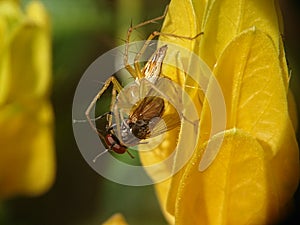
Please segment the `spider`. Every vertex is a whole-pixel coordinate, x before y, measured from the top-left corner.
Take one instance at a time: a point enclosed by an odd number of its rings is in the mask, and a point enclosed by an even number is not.
[[[91,102],[85,113],[87,119],[90,125],[105,143],[107,147],[106,151],[99,154],[95,157],[94,161],[103,154],[108,151],[112,151],[119,154],[123,154],[127,152],[131,158],[135,158],[128,150],[128,146],[135,146],[141,143],[141,141],[161,134],[178,126],[179,121],[175,119],[176,115],[164,115],[166,106],[165,100],[171,100],[168,96],[160,90],[159,86],[163,78],[161,70],[168,46],[164,45],[158,48],[149,59],[142,69],[140,69],[139,59],[149,45],[151,40],[160,35],[176,37],[192,40],[203,34],[202,32],[193,37],[185,37],[172,34],[167,34],[155,31],[151,34],[135,57],[133,66],[128,63],[128,57],[130,37],[132,32],[140,27],[163,19],[167,12],[167,7],[163,15],[151,20],[146,21],[135,26],[130,26],[127,33],[124,61],[125,68],[135,80],[135,86],[139,88],[143,85],[147,87],[147,91],[145,96],[134,104],[131,109],[127,118],[122,115],[116,115],[115,103],[119,100],[120,94],[123,88],[119,81],[114,75],[108,78],[101,89]],[[110,108],[110,112],[106,113],[95,119],[90,119],[90,113],[97,101],[112,84],[112,96]],[[94,124],[93,121],[103,117],[106,116],[107,124],[105,130],[98,130]],[[118,136],[114,130],[114,126],[118,126]],[[158,126],[163,121],[168,126]],[[115,116],[115,123],[111,122]]]

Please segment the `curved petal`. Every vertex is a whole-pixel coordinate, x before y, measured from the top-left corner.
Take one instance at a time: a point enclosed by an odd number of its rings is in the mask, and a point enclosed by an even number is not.
[[[10,72],[10,82],[9,89],[10,87],[9,98],[11,100],[18,99],[39,98],[43,97],[47,94],[50,84],[51,73],[50,46],[50,40],[49,25],[47,17],[43,7],[37,2],[32,2],[27,9],[28,13],[27,17],[19,28],[11,41],[10,46],[9,58],[10,66],[9,70]]]
[[[16,1],[0,1],[0,33],[3,34],[0,38],[0,93],[0,134],[1,132],[0,143],[1,147],[0,152],[0,198],[11,196],[15,194],[37,195],[42,193],[50,187],[54,179],[55,170],[54,159],[53,126],[53,117],[52,108],[47,98],[51,78],[50,63],[50,38],[48,17],[43,7],[39,2],[35,1],[28,5],[26,15],[21,11],[20,6]]]
[[[101,224],[104,225],[125,225],[129,224],[127,223],[122,215],[118,213],[115,214],[108,219],[108,220]]]
[[[276,50],[279,56],[279,42],[281,38],[281,35],[278,28],[279,26],[278,17],[276,13],[276,6],[273,0],[267,0],[263,1],[257,0],[240,0],[236,1],[226,0],[215,0],[211,1],[209,10],[207,14],[207,19],[203,28],[204,34],[200,43],[199,54],[205,61],[212,70],[217,60],[229,42],[237,35],[241,32],[254,26],[263,31],[269,36],[276,46]]]
[[[264,151],[256,140],[236,130],[231,130],[226,132],[220,151],[211,167],[204,172],[199,171],[200,156],[193,158],[192,162],[188,165],[180,184],[177,198],[175,215],[177,224],[183,224],[187,225],[192,224],[196,225],[201,224],[248,224],[251,219],[251,224],[265,224],[266,220],[265,216],[267,209],[267,178],[265,172],[267,166]],[[215,135],[209,142],[218,141],[219,136]],[[257,206],[257,202],[260,202],[260,206]],[[207,147],[204,144],[203,148]]]
[[[6,102],[10,92],[10,84],[12,83],[10,73],[10,44],[13,39],[15,34],[18,30],[22,21],[22,13],[19,8],[17,3],[16,5],[13,1],[0,1],[0,104]]]
[[[282,210],[290,199],[292,194],[296,189],[299,177],[299,170],[297,146],[294,136],[290,135],[293,144],[286,146],[282,146],[277,156],[270,160],[270,149],[267,149],[263,146],[247,133],[240,130],[233,129],[227,131],[223,134],[215,135],[209,142],[218,142],[218,139],[224,137],[221,148],[213,164],[204,172],[199,171],[200,154],[193,158],[187,167],[180,183],[176,204],[175,220],[178,225],[182,224],[187,225],[191,224],[195,225],[202,224],[268,224],[274,222],[281,216]],[[282,156],[288,169],[283,169],[282,162],[278,162]],[[282,174],[289,174],[288,179]],[[202,149],[206,147],[205,143],[202,147]]]
[[[174,161],[174,168],[188,149],[190,152],[189,138],[195,139],[199,138],[195,153],[185,166],[172,179],[156,185],[157,192],[165,215],[169,217],[172,224],[175,215],[175,224],[263,224],[272,222],[279,218],[298,185],[299,173],[298,147],[290,120],[289,109],[292,116],[293,105],[287,102],[287,92],[289,79],[280,32],[280,17],[276,14],[277,6],[272,0],[262,1],[239,1],[233,2],[229,0],[197,1],[183,1],[173,0],[171,4],[163,27],[162,32],[191,37],[203,30],[205,34],[198,39],[190,41],[184,39],[161,36],[160,40],[171,41],[189,49],[198,54],[213,68],[215,76],[223,91],[227,113],[227,124],[225,129],[215,133],[211,132],[213,115],[208,101],[200,98],[197,91],[189,92],[190,96],[198,100],[200,120],[200,137],[191,137],[192,129],[186,129],[186,124],[182,122],[178,143],[180,151]],[[185,75],[168,66],[164,65],[162,70],[165,75],[184,86],[189,82],[181,78]],[[218,142],[222,143],[219,154],[207,157],[206,147],[211,143]],[[203,166],[208,169],[203,172],[198,171],[203,159],[214,158]],[[213,94],[214,90],[210,82],[206,95]],[[184,62],[188,56],[182,55],[178,57]],[[160,148],[165,152],[170,153],[170,148]],[[167,136],[168,145],[174,138]],[[240,200],[247,195],[247,201]],[[195,85],[192,81],[190,86]]]
[[[203,17],[206,1],[202,0],[195,1],[189,0],[173,0],[168,7],[168,11],[163,24],[161,31],[164,34],[174,34],[178,36],[189,37],[193,37],[200,33],[201,31],[202,15]],[[196,44],[200,39],[196,39],[193,41],[187,39],[162,35],[159,39],[163,41],[168,41],[186,48],[192,50],[195,48]]]
[[[0,197],[7,197],[13,194],[18,194],[37,195],[43,192],[49,188],[53,181],[55,172],[54,157],[53,128],[53,116],[51,107],[48,102],[26,102],[26,104],[17,103],[11,104],[1,108],[0,113],[1,117],[0,122],[1,131],[0,139],[1,147],[0,156],[1,160],[0,167]]]
[[[271,39],[264,33],[256,28],[252,28],[242,33],[230,42],[220,57],[214,70],[214,73],[222,89],[226,104],[227,120],[227,129],[236,128],[241,129],[249,133],[260,141],[269,144],[274,154],[278,151],[278,146],[282,141],[285,135],[284,131],[289,118],[287,104],[286,93],[276,49]],[[210,115],[209,105],[204,104],[201,121],[202,140],[206,142],[209,138],[211,124]]]

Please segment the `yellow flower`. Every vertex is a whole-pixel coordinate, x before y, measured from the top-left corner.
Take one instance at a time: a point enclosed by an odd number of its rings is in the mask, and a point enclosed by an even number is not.
[[[0,199],[14,195],[37,195],[46,191],[51,185],[53,181],[55,172],[54,157],[53,122],[53,114],[51,105],[49,99],[49,91],[51,80],[51,56],[50,52],[51,46],[49,20],[44,8],[40,3],[35,1],[30,3],[26,9],[26,13],[22,12],[17,1],[8,1],[2,0],[0,3],[0,147]]]
[[[127,223],[122,215],[117,213],[118,214],[115,214],[112,216],[107,220],[103,223],[101,224],[104,225],[127,225]]]
[[[203,97],[201,93],[189,92],[198,107],[200,132],[197,146],[191,158],[183,168],[173,177],[161,183],[156,184],[156,189],[162,210],[170,224],[187,225],[208,224],[269,224],[283,217],[286,212],[286,206],[291,199],[298,185],[299,177],[299,164],[298,147],[289,113],[293,116],[295,107],[292,98],[288,96],[289,77],[281,38],[282,24],[277,4],[273,1],[249,0],[214,0],[209,1],[199,0],[172,0],[161,32],[192,37],[202,31],[205,33],[199,38],[191,41],[178,38],[163,37],[159,39],[180,45],[192,51],[202,58],[211,69],[222,90],[226,107],[226,128],[216,133],[211,133],[212,114],[207,98]],[[146,157],[141,155],[142,162],[147,165],[164,158],[159,152],[172,152],[176,143],[176,135],[168,134],[166,142]],[[203,158],[209,157],[210,152],[206,151],[207,144],[222,143],[216,157],[211,165],[203,165],[204,171],[198,170]],[[185,123],[181,127],[179,144],[181,151],[186,151],[189,147],[188,136],[194,131],[184,132]],[[162,73],[177,81],[176,76],[181,73],[175,69],[165,65]],[[205,95],[213,94],[215,89],[210,81]]]

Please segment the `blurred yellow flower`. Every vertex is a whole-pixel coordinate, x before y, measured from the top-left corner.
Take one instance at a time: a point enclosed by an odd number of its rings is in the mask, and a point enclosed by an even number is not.
[[[127,225],[127,223],[122,215],[118,213],[116,213],[103,223],[101,224],[104,225]]]
[[[200,93],[191,95],[197,105],[200,118],[200,132],[197,147],[188,163],[173,177],[161,183],[156,184],[156,190],[164,215],[170,224],[197,225],[203,224],[207,225],[230,224],[270,224],[285,216],[286,207],[291,200],[298,185],[299,177],[299,151],[292,122],[289,114],[291,114],[293,123],[298,123],[293,117],[295,109],[291,94],[288,94],[289,78],[281,37],[282,23],[278,6],[274,1],[248,0],[216,0],[212,1],[198,0],[172,0],[161,32],[192,37],[203,31],[204,35],[192,41],[160,36],[160,40],[172,42],[187,48],[202,58],[211,69],[222,90],[226,106],[226,128],[210,137],[212,114],[207,98],[202,98]],[[141,154],[142,162],[147,165],[165,158],[161,152],[168,153],[173,150],[177,135],[168,134],[166,142],[153,152],[153,156]],[[206,145],[219,141],[223,141],[217,156],[207,169],[199,172],[199,164],[205,152]],[[183,131],[183,123],[179,141],[182,151],[190,147]],[[177,73],[174,69],[164,65],[163,74],[169,76],[174,80]],[[209,82],[206,94],[211,94],[214,90]]]
[[[55,169],[54,159],[53,114],[49,98],[49,90],[51,83],[51,45],[49,20],[46,12],[44,8],[39,2],[35,1],[31,2],[26,8],[26,13],[22,12],[17,1],[12,1],[2,0],[0,3],[0,147],[0,198],[5,198],[14,195],[27,195],[32,196],[40,194],[46,191],[51,185],[54,179]]]

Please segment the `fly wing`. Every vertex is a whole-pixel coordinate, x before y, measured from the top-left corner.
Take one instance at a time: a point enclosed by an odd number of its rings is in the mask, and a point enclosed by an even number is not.
[[[160,78],[162,64],[166,54],[167,49],[167,45],[164,45],[155,51],[148,61],[144,67],[141,72],[147,80],[154,84],[156,81],[159,76]]]
[[[179,117],[178,114],[177,114],[173,113],[175,114],[170,114],[166,115],[161,118],[155,117],[157,118],[153,118],[150,122],[149,125],[150,131],[151,129],[150,137],[155,137],[162,134],[166,132],[180,127],[181,122]]]
[[[137,106],[130,115],[130,119],[133,121],[140,120],[150,121],[152,118],[157,117],[161,117],[164,111],[164,101],[162,98],[155,96],[148,96],[144,98],[143,98],[141,102],[137,104]]]

